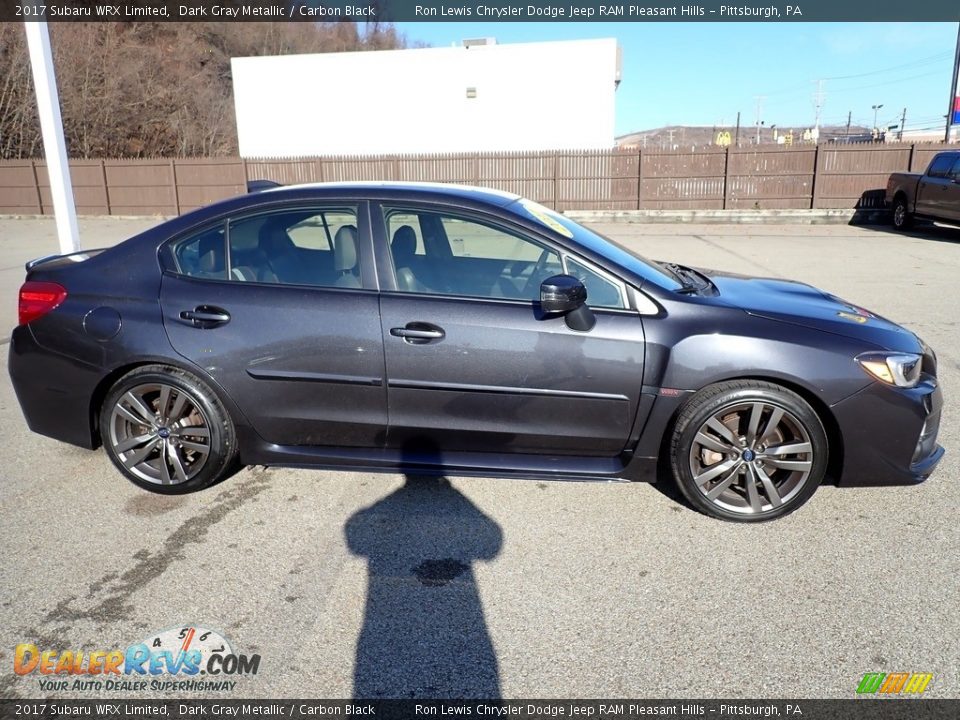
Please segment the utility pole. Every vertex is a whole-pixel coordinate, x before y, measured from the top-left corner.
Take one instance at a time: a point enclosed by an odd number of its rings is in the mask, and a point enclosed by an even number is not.
[[[852,115],[852,111],[848,111],[848,117],[846,125],[846,132],[845,137],[849,139]]]
[[[821,79],[817,81],[817,90],[814,96],[815,114],[814,138],[815,142],[819,142],[820,132],[821,111],[824,103],[823,80]]]
[[[945,134],[945,142],[949,143],[951,139],[951,132],[953,125],[960,123],[960,105],[956,100],[958,92],[958,76],[960,76],[960,24],[958,24],[958,33],[951,87],[950,99],[946,121]]]
[[[761,124],[762,104],[765,97],[763,96],[754,96],[757,102],[756,109],[756,144],[760,145],[761,137]]]
[[[901,118],[899,131],[898,136],[898,141],[903,141],[903,135],[905,128],[905,124],[907,108],[904,108]]]
[[[737,114],[735,137],[735,146],[739,148],[739,138],[740,132],[741,114],[739,110]]]
[[[874,140],[879,140],[880,136],[880,132],[877,125],[877,121],[878,111],[885,105],[881,104],[871,105],[871,109],[874,111],[873,134]]]

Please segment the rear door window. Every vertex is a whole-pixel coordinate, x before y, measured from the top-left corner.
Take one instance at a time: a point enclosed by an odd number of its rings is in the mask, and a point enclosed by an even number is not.
[[[931,177],[943,178],[947,177],[957,158],[959,157],[953,154],[941,154],[936,157],[931,164],[927,174]]]
[[[356,288],[361,287],[358,243],[357,212],[353,206],[272,211],[230,219],[228,228],[222,222],[174,242],[168,249],[176,271],[183,275],[200,279],[227,280],[252,283],[308,285],[312,286]]]
[[[948,177],[953,180],[960,180],[960,155],[958,155],[951,169],[948,174]]]
[[[230,261],[231,279],[248,282],[307,285],[327,287],[359,287],[359,261],[357,249],[357,215],[354,209],[329,208],[331,209],[286,210],[230,220],[229,227]],[[352,243],[353,249],[344,247]]]

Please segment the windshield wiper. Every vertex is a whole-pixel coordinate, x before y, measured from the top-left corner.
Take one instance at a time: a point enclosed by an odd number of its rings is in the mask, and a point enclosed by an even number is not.
[[[683,294],[694,294],[709,285],[702,283],[700,274],[689,268],[673,263],[662,263],[680,282],[682,287],[675,292]]]

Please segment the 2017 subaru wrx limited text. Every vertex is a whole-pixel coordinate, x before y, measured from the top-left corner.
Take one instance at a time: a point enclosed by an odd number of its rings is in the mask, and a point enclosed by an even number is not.
[[[545,207],[507,193],[448,185],[360,183],[281,187],[224,201],[165,222],[112,248],[31,261],[20,294],[20,323],[11,336],[8,367],[27,422],[33,431],[92,450],[102,444],[121,473],[141,487],[166,494],[199,490],[251,464],[535,478],[656,481],[666,466],[689,503],[707,514],[727,520],[756,521],[783,516],[807,501],[828,474],[843,486],[919,483],[932,473],[945,451],[936,442],[942,403],[934,352],[907,329],[811,286],[782,280],[753,278],[646,260]]]

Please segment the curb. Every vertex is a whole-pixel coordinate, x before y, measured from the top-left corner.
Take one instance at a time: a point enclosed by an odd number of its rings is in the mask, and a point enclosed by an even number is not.
[[[845,224],[853,225],[889,223],[889,209],[829,209],[807,210],[790,209],[744,210],[705,210],[567,210],[562,214],[576,221],[636,224],[778,224],[788,225]],[[160,222],[171,219],[177,216],[147,215],[79,215],[77,219],[96,220],[136,221],[153,220]],[[0,214],[0,220],[35,220],[52,219],[53,215],[31,214]]]
[[[171,219],[178,216],[150,215],[99,215],[77,215],[78,220],[109,220],[128,221],[155,220],[159,222]],[[0,214],[0,220],[54,220],[54,214]]]
[[[879,209],[828,209],[806,210],[793,209],[769,210],[641,210],[615,211],[565,211],[564,215],[578,221],[624,223],[717,224],[798,224],[803,225],[826,224],[881,224],[889,222],[889,210]]]

